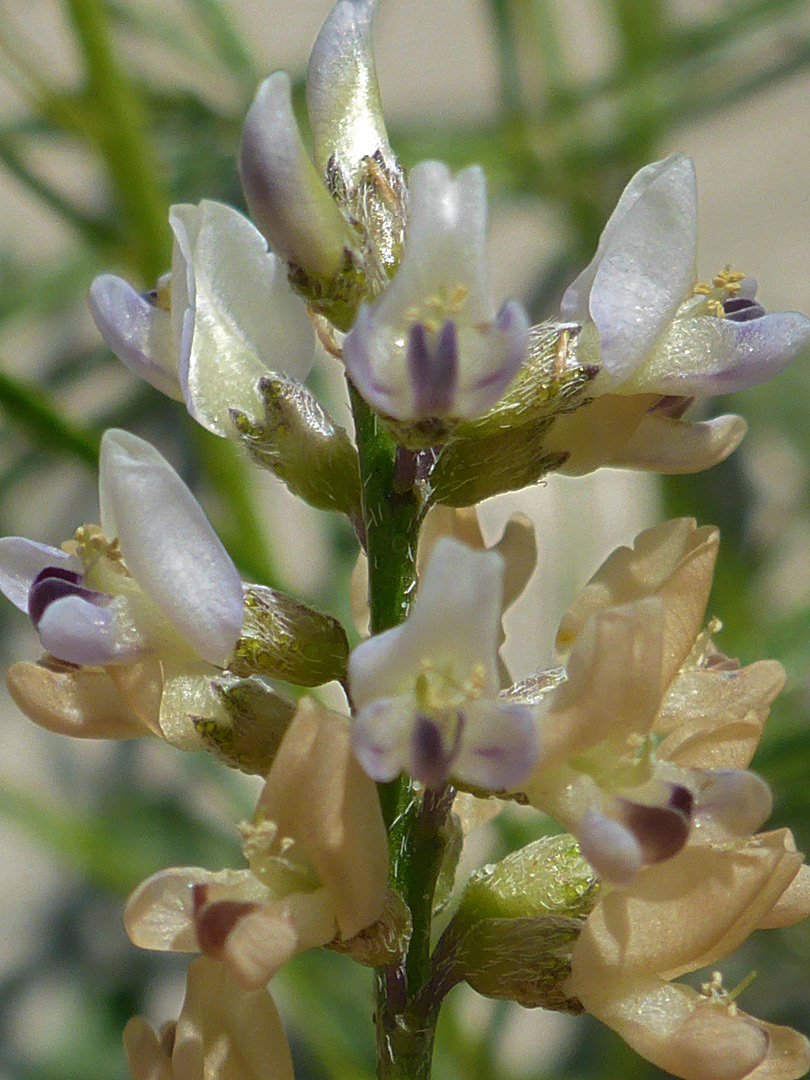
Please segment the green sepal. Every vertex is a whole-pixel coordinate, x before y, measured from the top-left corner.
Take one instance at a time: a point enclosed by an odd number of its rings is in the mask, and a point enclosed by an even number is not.
[[[458,815],[451,811],[447,816],[441,828],[442,859],[434,891],[433,902],[433,912],[434,916],[438,914],[445,909],[452,899],[457,869],[462,851],[464,838],[461,821]]]
[[[264,403],[264,417],[256,420],[240,410],[232,409],[231,414],[242,444],[256,463],[270,470],[284,482],[291,492],[317,508],[340,512],[353,517],[359,516],[361,500],[358,455],[348,433],[333,421],[309,390],[301,383],[273,374],[261,378],[257,386]]]
[[[469,506],[496,494],[529,486],[564,463],[567,455],[562,451],[544,452],[544,442],[556,419],[589,402],[588,389],[597,372],[597,368],[576,364],[572,347],[572,329],[548,322],[532,329],[528,358],[509,390],[490,412],[478,419],[446,427],[442,432],[413,429],[409,435],[400,425],[396,433],[401,441],[417,438],[423,447],[427,439],[439,450],[429,478],[430,501],[458,507]]]
[[[377,920],[350,939],[335,939],[327,945],[330,950],[348,955],[357,962],[367,967],[380,968],[401,962],[407,951],[412,931],[412,919],[410,911],[402,899],[393,889],[389,889],[386,896],[382,914]]]
[[[306,269],[291,260],[288,264],[288,280],[294,291],[299,294],[312,311],[323,316],[340,331],[347,332],[355,320],[360,304],[369,295],[369,286],[359,253],[346,247],[343,253],[342,265],[334,275],[328,277]],[[362,234],[355,228],[353,238],[359,246],[362,241]]]
[[[598,881],[590,865],[582,858],[576,841],[568,835],[541,838],[493,865],[486,866],[471,876],[455,915],[436,950],[436,981],[445,989],[462,979],[485,996],[514,1000],[527,1007],[540,1006],[568,1012],[581,1012],[581,1004],[562,989],[570,973],[571,954],[585,920],[595,905],[598,893]]]
[[[349,652],[349,643],[341,623],[334,617],[320,612],[279,591],[259,585],[245,586],[245,615],[242,631],[228,666],[230,671],[241,676],[260,674],[302,686],[313,687],[334,680],[342,680],[345,676]]]
[[[296,705],[278,694],[259,677],[237,678],[227,676],[212,677],[210,685],[217,703],[212,715],[190,716],[195,730],[209,750],[228,765],[248,774],[266,775],[271,767],[281,741],[295,713]]]

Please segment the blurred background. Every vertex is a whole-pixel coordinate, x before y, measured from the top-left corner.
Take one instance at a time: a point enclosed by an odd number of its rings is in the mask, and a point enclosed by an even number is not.
[[[147,289],[169,265],[168,205],[209,196],[243,206],[234,165],[242,118],[259,79],[281,66],[301,80],[310,46],[331,4],[325,0],[0,0],[0,535],[21,534],[56,545],[97,515],[95,466],[100,431],[121,424],[154,441],[192,483],[245,577],[281,586],[349,621],[347,591],[356,549],[349,528],[301,504],[190,421],[182,408],[131,377],[103,346],[86,311],[85,292],[94,274],[112,269]],[[708,278],[728,262],[757,279],[767,308],[810,310],[810,9],[802,0],[383,0],[375,31],[378,69],[391,140],[405,165],[439,156],[456,169],[476,161],[485,166],[492,202],[492,275],[498,296],[523,299],[537,319],[554,315],[561,291],[585,263],[623,186],[637,168],[678,148],[695,158],[700,188],[699,276]],[[184,960],[139,953],[127,943],[119,917],[124,896],[142,877],[168,864],[242,865],[233,825],[250,814],[257,787],[213,763],[146,740],[116,745],[71,742],[37,729],[3,698],[0,773],[0,1072],[1,1080],[117,1080],[126,1074],[119,1032],[136,1011],[157,1023],[176,1015],[183,994]],[[725,620],[720,647],[745,661],[777,656],[790,676],[754,765],[776,790],[774,825],[791,825],[805,851],[810,841],[810,371],[806,356],[772,384],[711,406],[746,415],[751,433],[732,460],[701,476],[665,479],[607,470],[580,481],[559,480],[485,505],[481,519],[492,537],[515,508],[537,524],[541,552],[538,573],[509,622],[508,659],[517,678],[547,661],[556,620],[608,551],[665,516],[687,513],[722,526],[723,544],[710,612]],[[435,1074],[439,1078],[643,1078],[659,1075],[596,1023],[483,1000],[461,989],[451,996],[440,1026]],[[368,973],[331,953],[303,955],[274,981],[302,1079],[364,1080],[374,1074]],[[759,971],[742,1004],[747,1011],[810,1032],[810,927],[753,940],[723,967],[728,987]],[[464,866],[475,866],[544,831],[536,816],[489,825],[474,835]],[[27,621],[7,604],[1,606],[3,663],[40,654]],[[341,414],[341,375],[325,356],[314,376],[317,391]]]

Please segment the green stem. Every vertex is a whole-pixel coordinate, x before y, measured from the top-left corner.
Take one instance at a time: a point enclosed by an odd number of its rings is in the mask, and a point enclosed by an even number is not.
[[[118,66],[111,40],[107,10],[102,0],[67,0],[67,6],[86,65],[88,96],[95,106],[99,127],[99,143],[131,231],[133,246],[137,254],[139,269],[146,281],[154,281],[165,268],[169,253],[167,221],[168,204],[159,176],[158,161],[148,138],[146,114],[141,101],[133,86]]]
[[[418,792],[407,777],[394,782],[380,786],[381,803],[388,828],[391,884],[409,907],[414,928],[404,961],[378,972],[375,988],[375,1020],[377,1033],[378,1077],[382,1080],[429,1080],[431,1062],[438,1008],[419,1008],[418,997],[431,975],[430,943],[434,892],[443,857],[443,830],[452,799],[452,791]],[[369,568],[369,598],[372,632],[379,633],[398,625],[407,617],[416,590],[416,555],[423,505],[416,479],[416,456],[398,447],[360,396],[350,386],[361,472],[363,521]]]
[[[354,389],[350,388],[360,462],[362,485],[362,504],[369,569],[369,598],[372,633],[379,633],[400,624],[407,616],[416,589],[416,550],[423,511],[422,500],[408,473],[408,459],[384,430],[378,418]]]

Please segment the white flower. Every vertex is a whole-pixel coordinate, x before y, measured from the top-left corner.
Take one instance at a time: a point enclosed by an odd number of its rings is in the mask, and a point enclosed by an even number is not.
[[[101,444],[99,491],[101,529],[86,525],[64,551],[18,537],[0,539],[0,590],[19,608],[30,615],[45,650],[58,659],[77,665],[126,665],[153,657],[186,663],[202,662],[224,666],[238,639],[243,619],[244,602],[240,577],[192,493],[162,456],[147,442],[123,430],[107,430]]]
[[[429,787],[440,787],[450,776],[481,788],[502,789],[515,785],[531,771],[538,754],[536,723],[532,708],[498,700],[499,682],[497,660],[502,609],[503,560],[494,552],[477,552],[447,537],[436,542],[410,615],[403,624],[365,641],[350,655],[348,672],[349,690],[357,713],[352,732],[354,750],[366,771],[375,780],[388,782],[404,770]]]
[[[810,339],[810,320],[798,313],[786,312],[768,315],[754,299],[756,284],[739,272],[721,271],[708,286],[696,282],[697,214],[696,180],[692,161],[680,153],[642,168],[629,183],[602,234],[594,259],[567,289],[560,306],[563,318],[583,326],[578,351],[580,361],[600,363],[602,392],[628,394],[658,393],[683,397],[715,395],[740,390],[759,383],[781,372]]]
[[[264,238],[243,215],[222,203],[205,200],[197,206],[182,204],[171,207],[169,219],[174,237],[172,271],[153,294],[141,295],[122,279],[106,274],[94,280],[89,295],[91,312],[106,343],[129,368],[169,396],[184,401],[193,418],[220,436],[235,435],[229,412],[230,407],[253,413],[259,401],[256,389],[258,379],[272,370],[303,381],[312,366],[315,342],[314,331],[303,303],[294,295],[287,282],[285,266],[267,248]]]
[[[362,395],[377,409],[400,420],[422,420],[438,417],[470,419],[481,415],[499,399],[525,359],[528,337],[528,318],[519,304],[509,301],[497,312],[487,280],[485,260],[486,230],[486,200],[484,174],[478,167],[466,168],[455,179],[440,162],[424,162],[415,167],[410,176],[410,203],[402,258],[393,280],[373,304],[362,306],[342,348],[348,373]]]

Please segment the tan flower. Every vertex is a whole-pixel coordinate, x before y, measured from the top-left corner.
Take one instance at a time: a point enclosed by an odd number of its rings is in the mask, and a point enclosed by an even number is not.
[[[604,880],[628,884],[642,866],[672,858],[690,838],[697,842],[750,835],[770,814],[770,790],[756,775],[746,772],[770,704],[784,681],[780,665],[766,662],[743,669],[717,654],[701,630],[719,541],[717,530],[681,518],[641,533],[633,548],[615,551],[586,586],[561,622],[556,645],[565,668],[542,674],[534,690],[531,682],[511,692],[520,700],[531,700],[533,691],[543,710],[540,724],[541,756],[537,768],[521,790],[530,803],[556,817],[579,838],[583,853]]]
[[[715,963],[737,948],[754,929],[789,924],[810,915],[810,880],[788,829],[761,834],[736,844],[690,845],[665,864],[643,868],[630,889],[605,888],[574,947],[570,978],[564,988],[647,1059],[685,1080],[796,1080],[810,1068],[810,1043],[794,1030],[765,1023],[742,1012],[716,972],[700,991],[670,980]]]
[[[242,827],[243,845],[250,869],[213,871],[196,868],[169,868],[150,877],[130,896],[123,918],[132,943],[143,948],[188,952],[200,951],[227,964],[241,985],[253,990],[263,986],[294,953],[341,938],[346,941],[378,919],[383,910],[387,879],[387,842],[376,790],[351,754],[348,718],[326,711],[312,699],[303,699],[283,739],[267,779],[252,824]]]
[[[133,1080],[293,1080],[292,1060],[280,1019],[273,1001],[264,989],[248,992],[241,988],[224,964],[202,957],[193,962],[188,969],[186,995],[178,1021],[164,1026],[158,1036],[140,1016],[130,1020],[124,1032],[124,1044]]]

